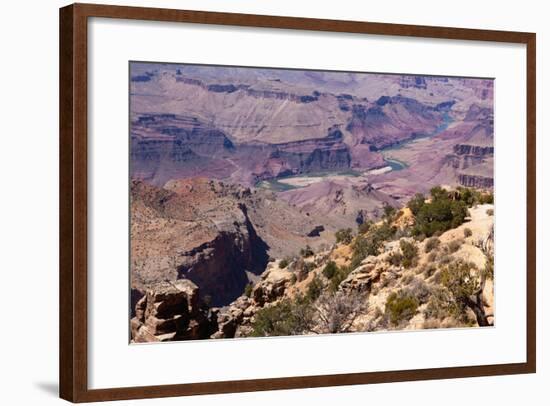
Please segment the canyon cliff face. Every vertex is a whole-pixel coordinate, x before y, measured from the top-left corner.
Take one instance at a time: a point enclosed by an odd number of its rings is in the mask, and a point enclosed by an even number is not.
[[[216,222],[218,233],[213,240],[186,251],[180,251],[177,268],[178,279],[186,278],[192,281],[202,288],[201,293],[209,297],[212,304],[216,306],[226,304],[240,295],[249,280],[247,272],[258,275],[264,271],[268,261],[267,251],[269,247],[257,234],[246,212],[246,206],[239,204],[237,210],[232,211],[231,216]]]
[[[241,294],[249,279],[248,274],[259,274],[264,271],[268,258],[267,251],[269,247],[257,234],[247,214],[247,207],[239,201],[238,195],[233,195],[204,179],[187,182],[171,182],[164,189],[136,181],[132,182],[132,219],[131,240],[132,262],[132,288],[142,292],[152,284],[168,280],[188,279],[201,287],[201,295],[210,297],[214,305],[227,303]]]
[[[293,254],[297,248],[308,244],[315,246],[331,241],[334,232],[340,224],[327,224],[322,214],[307,215],[282,199],[277,199],[271,192],[253,191],[241,186],[226,184],[205,178],[190,178],[183,180],[168,181],[163,187],[157,187],[145,182],[134,180],[131,184],[131,282],[133,306],[150,286],[160,282],[184,279],[194,282],[200,289],[201,297],[207,298],[212,305],[223,306],[241,295],[246,285],[265,270],[270,255],[280,257]],[[320,232],[307,235],[320,224],[325,224]]]

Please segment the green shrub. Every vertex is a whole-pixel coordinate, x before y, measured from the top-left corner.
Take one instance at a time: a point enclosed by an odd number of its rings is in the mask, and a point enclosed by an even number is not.
[[[424,249],[425,253],[429,253],[435,249],[436,249],[439,247],[440,243],[440,241],[438,237],[431,237],[426,241]]]
[[[349,274],[352,270],[352,268],[350,267],[338,267],[337,271],[333,276],[330,281],[330,283],[329,287],[332,292],[337,292],[338,288],[342,281],[346,279]]]
[[[385,311],[391,323],[396,326],[402,323],[402,322],[410,320],[417,312],[419,304],[418,299],[411,294],[403,290],[399,290],[398,292],[392,292],[388,297],[386,302]]]
[[[313,316],[313,311],[307,301],[301,298],[297,298],[294,302],[289,299],[285,299],[272,306],[265,307],[259,310],[254,317],[252,325],[252,331],[250,335],[258,337],[273,336],[296,335],[307,331],[312,322]]]
[[[405,240],[400,240],[400,247],[402,254],[403,258],[402,263],[405,268],[409,268],[417,265],[418,257],[418,250],[417,246],[413,243]]]
[[[457,195],[458,193],[458,198],[466,203],[468,207],[471,207],[478,204],[493,204],[494,200],[493,192],[489,191],[485,192],[461,186],[456,189]]]
[[[352,260],[351,265],[354,269],[360,264],[363,259],[370,255],[374,256],[379,254],[380,249],[382,245],[381,242],[369,235],[365,236],[361,235],[356,238],[352,247]]]
[[[412,231],[413,235],[419,235],[423,234],[429,238],[439,232],[443,232],[452,228],[456,228],[463,223],[468,213],[467,206],[463,201],[453,200],[445,190],[439,187],[436,187],[431,190],[431,201],[427,203],[419,204],[415,202],[415,198],[409,202],[416,212],[415,226]]]
[[[280,269],[284,269],[284,268],[288,267],[289,263],[289,260],[285,258],[286,259],[282,259],[279,263],[279,267]]]
[[[387,204],[385,204],[383,208],[384,213],[383,216],[383,217],[389,221],[392,219],[396,212],[396,210],[394,207]]]
[[[368,256],[375,256],[379,254],[384,241],[388,241],[395,237],[397,229],[396,227],[392,227],[389,223],[385,222],[380,225],[371,227],[368,233],[363,235],[359,235],[355,240],[352,246],[352,260],[351,265],[352,269],[357,267],[361,262],[364,259]]]
[[[371,234],[373,238],[381,242],[384,241],[389,241],[394,238],[397,231],[396,227],[392,226],[387,222],[383,222],[382,224],[377,226],[373,228],[369,234]]]
[[[306,272],[308,273],[315,269],[316,267],[315,263],[313,262],[304,261],[304,260],[300,258],[297,262],[296,264],[296,268]]]
[[[473,234],[471,229],[469,228],[464,228],[464,237],[467,238],[471,236],[473,235],[471,234]]]
[[[441,287],[432,289],[431,296],[424,311],[424,315],[426,319],[430,319],[442,320],[449,316],[453,315],[453,307],[450,305],[452,300],[447,290]]]
[[[338,269],[337,264],[333,261],[329,261],[325,266],[322,271],[323,275],[328,279],[332,279],[335,274],[337,273]]]
[[[306,299],[310,301],[315,301],[321,294],[323,289],[323,285],[322,282],[318,276],[316,275],[310,283],[309,283],[306,294]]]
[[[336,242],[339,243],[347,244],[351,243],[351,242],[353,238],[352,229],[350,228],[345,228],[347,229],[342,229],[338,230],[335,234]]]
[[[417,215],[425,203],[425,198],[423,194],[418,193],[408,202],[407,206],[415,216]]]
[[[470,297],[476,293],[479,289],[479,279],[471,274],[477,269],[473,263],[461,261],[457,261],[449,264],[446,268],[441,271],[441,278],[440,282],[453,296],[457,306],[464,310]]]

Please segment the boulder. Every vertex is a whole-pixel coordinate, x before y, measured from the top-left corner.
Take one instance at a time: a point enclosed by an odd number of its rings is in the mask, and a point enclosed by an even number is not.
[[[135,317],[131,319],[130,325],[133,342],[150,342],[208,338],[217,326],[215,319],[208,311],[200,307],[198,286],[188,280],[178,280],[173,282],[162,282],[152,285],[147,289],[144,297],[137,302],[135,309]]]

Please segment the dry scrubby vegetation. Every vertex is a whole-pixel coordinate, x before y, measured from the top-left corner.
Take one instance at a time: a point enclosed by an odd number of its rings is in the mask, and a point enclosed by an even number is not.
[[[492,315],[486,314],[483,292],[486,282],[494,277],[494,264],[492,251],[485,241],[472,241],[473,231],[464,227],[462,237],[442,244],[441,234],[455,228],[467,221],[468,209],[479,204],[493,203],[493,194],[460,187],[451,192],[435,186],[427,197],[417,193],[407,205],[414,217],[414,222],[402,227],[395,226],[396,221],[404,212],[389,206],[385,206],[383,218],[379,222],[367,221],[360,225],[356,234],[349,228],[340,230],[334,235],[338,245],[347,245],[352,251],[347,265],[339,265],[327,255],[317,256],[309,246],[301,250],[298,257],[285,259],[279,262],[280,269],[288,267],[302,273],[301,277],[292,276],[292,284],[304,279],[303,275],[314,274],[304,290],[292,297],[287,297],[259,310],[254,317],[250,335],[257,336],[334,333],[339,332],[405,328],[416,315],[422,315],[423,328],[454,326],[490,326]],[[381,258],[388,268],[377,281],[372,282],[367,291],[343,290],[342,283],[352,272],[361,267],[367,257]],[[473,263],[454,257],[467,240],[481,249],[487,259],[482,270]],[[369,308],[369,298],[380,294],[385,289],[386,293],[382,307]],[[358,328],[359,317],[370,314],[370,322]]]

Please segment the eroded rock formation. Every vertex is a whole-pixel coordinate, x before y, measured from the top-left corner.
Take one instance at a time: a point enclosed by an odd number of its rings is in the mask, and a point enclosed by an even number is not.
[[[151,285],[146,291],[145,295],[137,303],[135,309],[135,317],[131,319],[131,338],[135,342],[175,341],[179,340],[202,339],[207,338],[216,330],[217,326],[215,315],[206,308],[201,307],[198,287],[189,280],[179,280],[171,282],[161,282]]]

